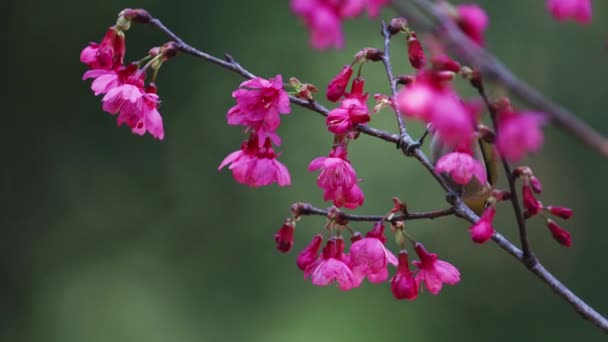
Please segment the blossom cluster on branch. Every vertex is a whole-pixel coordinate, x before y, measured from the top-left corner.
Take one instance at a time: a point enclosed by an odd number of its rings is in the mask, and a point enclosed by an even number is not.
[[[550,118],[542,112],[516,109],[507,97],[490,100],[486,93],[483,76],[474,66],[466,66],[454,59],[429,37],[420,38],[404,17],[393,18],[388,25],[382,24],[383,49],[364,47],[329,80],[324,96],[334,107],[327,110],[316,101],[317,87],[292,77],[286,84],[282,75],[265,78],[253,75],[238,64],[228,54],[224,61],[189,46],[143,9],[124,9],[100,43],[91,43],[82,51],[80,59],[89,69],[82,78],[93,79],[91,87],[95,95],[102,95],[102,110],[117,116],[118,125],[127,124],[135,134],[142,135],[147,132],[157,139],[163,140],[164,133],[155,80],[160,67],[180,51],[202,58],[248,77],[231,95],[237,103],[226,112],[228,125],[241,126],[248,137],[237,151],[231,153],[219,164],[219,169],[228,168],[237,182],[252,187],[272,185],[289,186],[292,181],[287,167],[277,160],[280,153],[274,151],[282,142],[278,133],[282,115],[290,114],[292,102],[325,115],[325,128],[332,138],[327,156],[316,157],[309,163],[308,171],[318,172],[316,184],[322,191],[324,201],[333,203],[329,209],[323,210],[296,204],[274,237],[277,249],[285,254],[293,249],[296,225],[305,215],[326,215],[326,224],[299,253],[296,259],[297,266],[314,285],[327,286],[336,283],[341,290],[350,290],[360,286],[365,278],[373,284],[389,282],[394,298],[414,300],[423,288],[436,296],[444,286],[460,283],[461,275],[457,268],[426,249],[406,228],[406,220],[414,218],[434,218],[453,214],[468,219],[471,241],[481,244],[490,240],[503,241],[492,224],[499,202],[510,201],[518,223],[522,252],[511,246],[509,251],[534,272],[539,263],[528,247],[526,221],[541,216],[552,237],[566,248],[572,245],[571,234],[555,222],[555,218],[570,219],[573,213],[569,208],[544,204],[536,197],[544,191],[540,181],[529,166],[510,167],[530,154],[540,151],[544,141],[543,128]],[[405,202],[393,197],[393,205],[383,216],[360,216],[345,214],[343,208],[354,210],[362,206],[365,200],[360,178],[347,154],[362,132],[396,143],[406,156],[414,156],[423,164],[446,191],[452,207],[441,212],[409,213]],[[341,47],[345,44],[340,22],[366,12],[374,18],[389,0],[291,0],[291,8],[311,32],[311,45],[315,48]],[[484,46],[489,20],[484,10],[476,4],[451,5],[440,1],[437,6],[451,23],[478,47]],[[154,47],[139,61],[125,65],[125,33],[133,23],[150,23],[162,30],[173,39],[160,47]],[[572,19],[585,24],[591,19],[591,5],[589,0],[548,0],[547,9],[559,20]],[[383,64],[392,93],[369,95],[364,76],[374,63]],[[390,43],[396,40],[407,46],[411,73],[395,75],[390,62]],[[374,117],[388,111],[396,115],[399,135],[369,127]],[[422,122],[428,130],[419,140],[413,140],[407,132],[406,122]],[[479,97],[463,99],[454,85],[462,80],[478,92]],[[373,227],[364,236],[351,227],[350,221],[374,221]],[[500,163],[509,186],[508,190],[496,189]],[[388,246],[384,228],[387,223],[398,249],[394,254]],[[429,134],[431,160],[420,150]],[[413,249],[419,260],[410,261],[408,247]],[[602,327],[606,320],[600,316],[597,320]],[[389,264],[396,268],[392,277]],[[550,275],[541,274],[547,283]]]

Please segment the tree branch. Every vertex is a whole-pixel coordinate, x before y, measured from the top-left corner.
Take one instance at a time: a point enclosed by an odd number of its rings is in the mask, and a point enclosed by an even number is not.
[[[455,209],[451,207],[443,210],[427,212],[409,213],[405,215],[397,215],[389,219],[385,216],[379,215],[355,215],[342,212],[338,212],[338,219],[342,219],[350,221],[363,222],[374,222],[381,221],[392,222],[425,219],[434,219],[440,217],[454,215],[455,213]],[[308,216],[312,215],[327,216],[331,214],[330,209],[320,209],[315,207],[308,203],[296,203],[292,205],[291,210],[297,215],[301,215]]]
[[[385,68],[386,73],[390,84],[390,88],[393,95],[393,100],[397,92],[396,83],[391,64],[390,59],[390,43],[391,35],[385,22],[382,22],[381,27],[381,32],[384,39],[384,52],[382,58],[382,62]],[[399,112],[397,108],[393,105],[397,120],[400,134],[403,138],[407,133],[406,126],[402,116]]]
[[[481,72],[487,78],[498,82],[512,93],[530,106],[547,114],[553,122],[602,155],[608,158],[608,139],[601,133],[597,131],[563,107],[549,100],[541,93],[517,77],[497,58],[470,40],[443,11],[428,0],[393,0],[393,5],[398,12],[409,20],[420,24],[445,43],[448,48],[461,59],[461,61]],[[421,18],[421,12],[427,15]]]
[[[533,266],[526,263],[520,250],[496,231],[492,238],[496,244],[522,263],[541,280],[550,286],[552,290],[572,305],[575,310],[585,319],[589,320],[608,334],[608,320],[583,301],[558,280],[539,263]],[[419,145],[406,132],[401,136],[362,125],[356,126],[362,133],[382,139],[399,145],[405,155],[414,157],[428,170],[447,193],[447,201],[453,205],[453,209],[456,215],[472,223],[478,222],[479,218],[471,209],[466,206],[459,197],[455,196],[453,191],[442,176],[435,172],[433,165],[425,154],[419,149]],[[196,49],[185,42],[155,18],[151,18],[149,23],[159,29],[176,42],[180,51],[203,59],[237,73],[248,79],[254,78],[256,76],[242,67],[230,56],[226,54],[226,60],[223,60]],[[309,109],[326,116],[329,110],[314,101],[308,101],[290,96],[290,102]],[[393,97],[396,93],[396,88],[392,85]],[[389,79],[392,72],[389,67]],[[417,4],[422,1],[415,0]]]

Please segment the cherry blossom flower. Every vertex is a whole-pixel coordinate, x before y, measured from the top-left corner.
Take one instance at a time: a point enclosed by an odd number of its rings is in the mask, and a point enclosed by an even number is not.
[[[271,147],[270,137],[266,139],[262,147],[258,145],[257,135],[252,135],[250,139],[242,143],[241,150],[233,152],[224,159],[218,168],[219,171],[225,166],[230,164],[229,169],[233,172],[233,176],[237,182],[253,187],[257,187],[269,185],[276,182],[280,186],[288,186],[291,182],[289,171],[285,166],[276,159],[277,155]]]
[[[335,134],[345,134],[351,130],[354,125],[368,122],[370,119],[369,111],[366,104],[356,97],[349,97],[344,99],[339,107],[330,111],[326,119],[326,123],[329,131]]]
[[[572,20],[584,24],[591,22],[592,18],[592,9],[591,0],[547,0],[546,4],[547,8],[554,18],[559,21]]]
[[[364,201],[364,195],[361,189],[358,184],[356,184],[349,188],[340,187],[333,189],[325,190],[323,195],[324,201],[333,201],[333,204],[337,207],[345,207],[349,209],[355,209],[363,205]]]
[[[290,101],[288,95],[283,88],[283,83],[281,74],[267,80],[259,77],[241,83],[238,89],[231,94],[236,100],[237,104],[229,110],[227,116],[228,124],[245,126],[249,130],[253,130],[258,136],[258,141],[263,144],[267,136],[270,137],[276,145],[280,145],[280,140],[275,133],[280,124],[280,114],[286,114],[290,113]]]
[[[461,29],[468,37],[482,47],[485,41],[484,34],[489,22],[488,16],[482,8],[475,4],[463,4],[456,7],[458,14],[456,22]]]
[[[441,157],[437,162],[434,170],[439,173],[446,172],[444,173],[449,173],[450,177],[458,184],[465,185],[469,183],[474,176],[481,184],[485,184],[487,181],[487,176],[486,171],[482,164],[467,153],[457,152],[452,152]]]
[[[331,80],[327,87],[326,97],[329,101],[333,102],[337,102],[344,94],[349,81],[352,75],[353,70],[351,65],[345,65],[341,71]]]
[[[541,147],[543,143],[543,134],[541,126],[545,123],[546,119],[544,115],[539,113],[527,112],[517,113],[510,111],[503,111],[499,113],[498,122],[498,131],[496,145],[501,155],[511,162],[516,162],[522,159],[527,153],[538,151]]]
[[[366,276],[371,283],[380,283],[388,280],[388,264],[392,264],[397,267],[398,262],[397,258],[384,246],[385,239],[383,234],[384,226],[383,222],[377,222],[374,226],[373,230],[368,233],[365,238],[359,240],[353,243],[350,248],[350,254],[351,268],[355,276],[359,282]]]
[[[547,219],[547,226],[549,229],[554,239],[560,244],[566,247],[571,247],[572,243],[572,239],[570,233],[566,230],[561,227],[551,219]]]
[[[449,263],[442,260],[438,260],[437,254],[433,253],[428,253],[421,243],[415,243],[415,249],[420,261],[413,261],[414,265],[420,269],[416,277],[419,284],[424,283],[429,292],[436,296],[441,291],[443,284],[454,285],[460,282],[460,273],[456,267]]]
[[[275,235],[274,237],[277,248],[280,252],[287,253],[292,249],[294,243],[295,223],[291,219],[287,219]]]
[[[401,299],[413,300],[418,296],[418,282],[411,271],[410,271],[407,251],[403,250],[399,253],[398,260],[398,266],[397,273],[393,277],[391,281],[391,290],[393,295],[396,299],[403,300]]]
[[[343,241],[339,238],[333,238],[327,242],[323,250],[322,259],[318,259],[307,267],[305,271],[305,279],[310,276],[313,284],[319,286],[327,286],[337,281],[341,290],[346,291],[358,286],[355,277],[345,261],[343,255]]]
[[[474,225],[469,228],[471,235],[472,240],[476,243],[480,243],[481,244],[487,242],[492,236],[495,231],[493,227],[493,222],[492,222],[496,212],[495,206],[488,206],[484,211],[482,215],[478,221]]]
[[[114,27],[110,27],[106,33],[101,43],[91,43],[83,49],[79,59],[91,69],[114,70],[123,64],[125,53],[125,37],[122,31]]]
[[[297,258],[297,265],[303,272],[310,265],[314,263],[318,258],[318,252],[320,248],[321,244],[323,240],[323,235],[317,233],[313,238],[309,245],[304,248],[299,254]]]
[[[164,131],[162,118],[158,110],[158,106],[160,101],[158,95],[156,94],[157,90],[155,84],[150,84],[143,95],[141,106],[127,106],[123,107],[118,116],[117,122],[119,126],[125,123],[131,128],[134,134],[143,135],[148,131],[155,139],[164,140]]]

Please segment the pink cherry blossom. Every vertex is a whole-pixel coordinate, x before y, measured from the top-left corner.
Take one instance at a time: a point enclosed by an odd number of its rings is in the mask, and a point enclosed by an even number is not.
[[[428,253],[421,243],[416,243],[415,248],[416,252],[420,259],[420,261],[413,261],[413,264],[419,268],[418,274],[416,277],[419,284],[424,283],[429,292],[436,295],[441,291],[443,284],[454,285],[460,282],[460,273],[456,267],[447,262],[437,259],[437,254],[433,253]]]
[[[277,248],[280,252],[286,253],[290,251],[293,246],[294,242],[295,224],[291,219],[287,219],[275,235],[274,237]]]
[[[482,215],[478,221],[474,225],[469,228],[471,235],[472,240],[476,243],[480,243],[481,244],[487,242],[492,236],[495,231],[493,227],[493,222],[492,222],[496,212],[495,206],[488,206],[484,211]]]
[[[554,239],[560,244],[568,248],[572,246],[572,241],[571,234],[566,230],[561,227],[551,219],[547,219],[547,225]]]
[[[574,20],[582,24],[586,24],[592,21],[592,9],[591,0],[547,0],[546,4],[547,8],[554,18],[559,21]]]
[[[474,176],[481,184],[485,184],[487,181],[487,176],[486,171],[480,162],[476,160],[468,153],[456,152],[452,152],[441,157],[437,162],[434,170],[439,173],[449,173],[450,177],[458,184],[465,185],[469,183]]]
[[[489,22],[488,17],[484,10],[476,4],[463,4],[457,6],[458,18],[456,21],[458,25],[461,29],[468,37],[479,45],[484,46],[484,34]]]
[[[258,141],[262,144],[265,140],[269,136],[277,146],[281,143],[275,133],[280,124],[280,114],[286,114],[290,113],[290,101],[288,95],[283,88],[283,83],[281,74],[267,80],[259,77],[243,82],[237,90],[231,94],[236,100],[237,104],[229,110],[227,116],[228,124],[245,126],[249,130],[255,131],[258,136]]]
[[[158,96],[156,93],[156,88],[154,84],[150,84],[142,96],[141,105],[135,106],[123,106],[120,111],[117,120],[118,125],[127,124],[132,130],[133,134],[143,135],[148,131],[155,139],[164,140],[164,131],[162,118],[158,110],[158,106],[160,101]]]
[[[352,75],[353,70],[351,65],[345,65],[341,71],[331,80],[327,87],[326,96],[329,101],[333,102],[337,102],[344,94],[348,83]]]
[[[117,68],[123,64],[125,52],[125,37],[123,32],[111,26],[108,30],[101,43],[91,43],[82,50],[80,57],[81,62],[85,63],[90,69],[95,69],[112,70]]]
[[[305,271],[305,279],[310,276],[313,284],[319,286],[327,286],[333,283],[334,281],[338,283],[341,290],[346,291],[358,286],[358,284],[355,277],[345,261],[343,255],[343,243],[337,238],[332,238],[323,249],[322,258],[309,265]]]
[[[391,281],[391,290],[393,295],[396,299],[403,300],[401,299],[413,300],[417,297],[419,285],[417,279],[410,270],[407,251],[403,250],[399,253],[398,260],[398,266],[397,273],[393,277]]]
[[[325,190],[323,195],[324,201],[333,201],[333,204],[337,207],[345,207],[349,209],[355,209],[363,205],[364,201],[364,195],[361,189],[358,184],[356,184],[349,188],[341,187],[329,190]]]
[[[432,105],[432,114],[431,119],[432,126],[441,141],[446,145],[453,146],[463,145],[470,142],[474,133],[474,114],[471,107],[467,107],[456,96],[442,96],[436,98]]]
[[[318,252],[320,248],[321,244],[323,240],[323,235],[317,233],[313,238],[309,245],[304,248],[299,254],[297,258],[297,265],[303,272],[310,265],[315,262],[318,258]]]
[[[250,139],[242,144],[241,150],[233,152],[224,159],[218,168],[219,171],[225,166],[230,164],[229,169],[233,171],[233,176],[237,182],[253,187],[257,187],[269,185],[276,182],[280,186],[287,186],[291,183],[289,171],[285,166],[276,159],[277,155],[271,147],[271,143],[268,137],[261,148],[257,140],[257,135],[253,135]]]
[[[353,126],[357,124],[368,122],[370,119],[369,111],[366,104],[359,99],[354,97],[349,97],[344,99],[339,107],[330,111],[326,119],[326,123],[329,131],[335,134],[345,134],[350,131]]]
[[[383,234],[384,224],[378,221],[371,232],[367,234],[366,238],[361,239],[353,243],[350,248],[350,254],[351,268],[356,278],[363,279],[366,275],[371,283],[379,283],[388,280],[388,271],[387,267],[389,263],[397,267],[398,260],[390,251],[385,248],[384,243],[385,239]],[[381,236],[382,240],[377,236]]]
[[[522,159],[527,153],[538,151],[542,146],[544,137],[541,126],[545,123],[546,119],[544,115],[539,113],[529,112],[516,113],[508,111],[500,112],[498,123],[498,129],[496,145],[501,155],[511,162],[516,162]]]

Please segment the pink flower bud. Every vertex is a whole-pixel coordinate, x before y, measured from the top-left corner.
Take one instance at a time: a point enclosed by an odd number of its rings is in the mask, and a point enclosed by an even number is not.
[[[572,239],[570,233],[556,224],[553,220],[549,219],[548,221],[547,219],[547,226],[549,229],[554,239],[560,244],[566,247],[571,247],[572,243]]]
[[[294,240],[293,242],[293,237],[295,230],[295,223],[290,219],[286,219],[283,225],[274,236],[275,242],[279,251],[285,253],[289,252],[293,246]]]
[[[302,250],[299,254],[297,258],[297,264],[298,268],[304,271],[307,267],[315,262],[318,258],[318,252],[320,248],[321,244],[323,240],[323,236],[320,234],[316,234],[313,238],[309,245]]]
[[[439,55],[431,57],[431,61],[433,68],[437,71],[450,71],[456,73],[461,69],[461,65],[450,58],[446,55]]]
[[[531,187],[529,185],[525,185],[522,187],[523,203],[530,218],[531,217],[537,215],[542,210],[542,206],[540,202],[534,197]]]
[[[469,228],[471,235],[472,240],[476,243],[480,243],[481,244],[487,242],[492,236],[494,232],[492,222],[496,212],[495,206],[488,206],[484,211],[479,221]]]
[[[530,185],[533,191],[538,194],[542,193],[542,188],[543,190],[542,184],[538,178],[534,176],[531,176],[530,179]]]
[[[571,218],[573,214],[573,210],[569,208],[556,206],[547,206],[546,209],[549,210],[551,214],[555,215],[564,219],[567,220]]]
[[[415,33],[412,33],[407,41],[408,49],[408,54],[409,60],[413,68],[418,69],[423,68],[426,64],[426,58],[422,46],[420,42],[417,38]]]
[[[329,101],[333,102],[337,102],[344,94],[348,83],[352,75],[353,71],[351,65],[345,65],[341,71],[331,80],[327,87],[327,91],[326,96]]]
[[[401,300],[401,299],[414,300],[418,294],[418,283],[409,268],[409,260],[407,251],[403,250],[399,253],[398,260],[398,269],[391,282],[391,290],[395,298]]]

